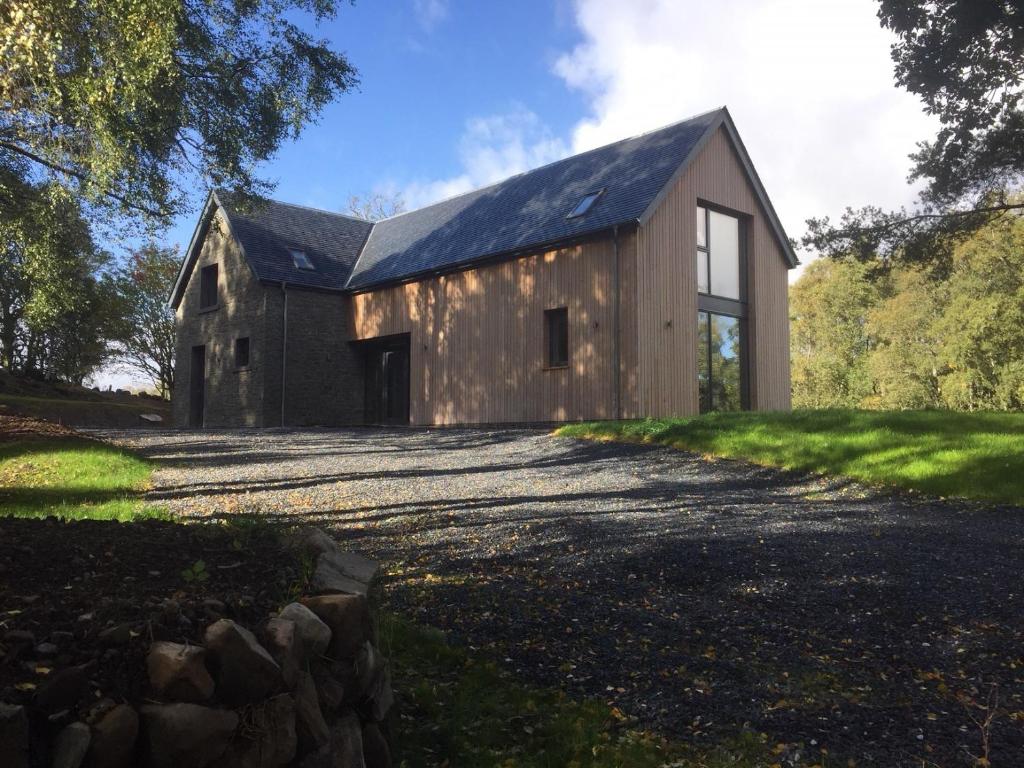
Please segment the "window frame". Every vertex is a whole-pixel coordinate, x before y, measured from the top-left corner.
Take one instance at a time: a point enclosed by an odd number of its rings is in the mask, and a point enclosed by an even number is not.
[[[293,265],[296,269],[307,271],[316,271],[316,268],[305,249],[289,246],[287,249],[292,259]],[[305,266],[299,263],[300,258],[309,266]]]
[[[709,310],[718,314],[730,314],[736,316],[746,316],[746,306],[748,298],[748,248],[749,216],[745,214],[706,201],[698,198],[696,205],[695,224],[702,209],[704,213],[705,244],[700,246],[697,235],[694,239],[697,254],[695,279],[699,301],[707,299],[716,307]],[[714,294],[710,292],[712,281],[712,263],[711,259],[712,243],[710,215],[711,211],[738,220],[738,259],[739,299]],[[702,256],[705,260],[707,279],[707,290],[702,292],[699,279],[699,262]]]
[[[219,263],[214,263],[203,266],[200,270],[199,311],[206,311],[216,309],[219,305]],[[212,285],[212,290],[209,290],[208,276],[213,274]],[[212,302],[210,294],[212,291]]]
[[[251,363],[251,337],[246,336],[244,337],[236,337],[234,345],[234,358],[235,370],[245,370],[249,368]],[[239,352],[241,343],[244,342],[245,358],[244,363],[239,361]]]
[[[544,370],[559,370],[569,368],[571,359],[570,328],[568,306],[558,306],[544,310]],[[555,350],[555,338],[553,334],[555,330],[560,330],[560,336],[564,336],[564,359],[556,360],[553,354]],[[554,327],[557,322],[558,328]]]
[[[586,215],[594,206],[603,195],[605,191],[605,187],[584,194],[577,203],[569,214],[566,215],[566,219],[578,218]]]
[[[724,312],[716,312],[698,308],[697,315],[697,328],[699,334],[700,315],[707,315],[707,342],[705,346],[707,351],[706,368],[708,375],[708,383],[709,399],[713,398],[712,359],[712,351],[710,342],[712,317],[716,316],[729,318],[735,320],[739,327],[739,347],[737,356],[739,364],[740,410],[745,411],[750,410],[750,388],[748,344],[748,325],[746,317],[742,317]],[[719,412],[714,406],[714,401],[710,403],[711,407],[707,410],[701,409],[700,376],[700,359],[697,363],[697,377],[698,413]],[[701,341],[698,337],[697,342],[698,355],[701,345]]]

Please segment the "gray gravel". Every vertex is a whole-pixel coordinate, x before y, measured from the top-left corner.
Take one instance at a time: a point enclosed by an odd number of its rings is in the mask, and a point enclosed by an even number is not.
[[[717,740],[747,727],[785,745],[779,760],[810,759],[826,748],[832,764],[961,765],[981,754],[980,707],[998,701],[991,732],[992,765],[1024,765],[1024,613],[1020,576],[1024,562],[1021,510],[882,494],[858,486],[699,457],[670,449],[561,440],[538,430],[349,430],[111,433],[159,462],[152,500],[182,514],[213,518],[244,512],[318,523],[386,564],[390,606],[448,631],[462,642],[495,654],[527,679],[610,701],[641,722],[677,738]]]

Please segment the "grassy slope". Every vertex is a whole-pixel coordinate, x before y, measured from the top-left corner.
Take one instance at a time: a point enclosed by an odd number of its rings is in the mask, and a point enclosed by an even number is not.
[[[57,516],[68,519],[107,519],[128,520],[154,514],[142,508],[141,492],[147,487],[152,469],[151,465],[139,457],[103,443],[77,438],[35,439],[0,442],[0,515],[23,517]]]
[[[567,425],[556,431],[562,436],[658,443],[723,457],[749,460],[761,464],[847,477],[871,484],[918,490],[932,495],[965,497],[1024,505],[1024,413],[891,412],[824,410],[786,413],[722,413],[690,418],[623,422],[598,422]]]
[[[109,400],[103,401],[67,398],[50,398],[4,394],[0,393],[0,413],[46,419],[76,426],[107,427],[132,427],[141,425],[140,415],[155,413],[164,417],[164,425],[169,421],[170,414],[169,405],[157,401],[133,403],[126,403]]]
[[[494,663],[446,643],[442,633],[385,613],[379,622],[382,649],[393,661],[402,719],[395,735],[397,742],[396,763],[410,767],[448,765],[464,768],[659,768],[666,765],[681,768],[753,768],[773,763],[771,746],[764,735],[741,731],[727,743],[703,751],[632,728],[621,712],[597,701],[576,702],[559,691],[520,684]]]

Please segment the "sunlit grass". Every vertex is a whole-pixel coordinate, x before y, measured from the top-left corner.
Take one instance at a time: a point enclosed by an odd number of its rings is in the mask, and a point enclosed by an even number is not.
[[[806,411],[787,413],[721,413],[689,418],[614,422],[593,422],[562,426],[556,433],[562,436],[664,444],[716,456],[748,460],[760,464],[851,478],[870,484],[917,490],[933,495],[983,499],[1024,505],[1024,413],[898,412],[838,410]]]
[[[98,519],[129,520],[162,514],[143,507],[142,492],[147,488],[152,466],[140,457],[104,443],[76,438],[63,439],[32,439],[0,443],[0,515],[33,518],[55,516],[67,519]]]

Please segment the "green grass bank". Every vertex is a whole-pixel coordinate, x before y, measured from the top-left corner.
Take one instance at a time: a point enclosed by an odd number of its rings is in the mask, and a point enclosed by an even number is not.
[[[720,457],[746,460],[759,464],[849,478],[869,484],[918,491],[939,497],[959,497],[1024,505],[1024,413],[921,411],[804,410],[787,413],[718,413],[688,418],[570,424],[556,430],[557,436],[660,444]]]

